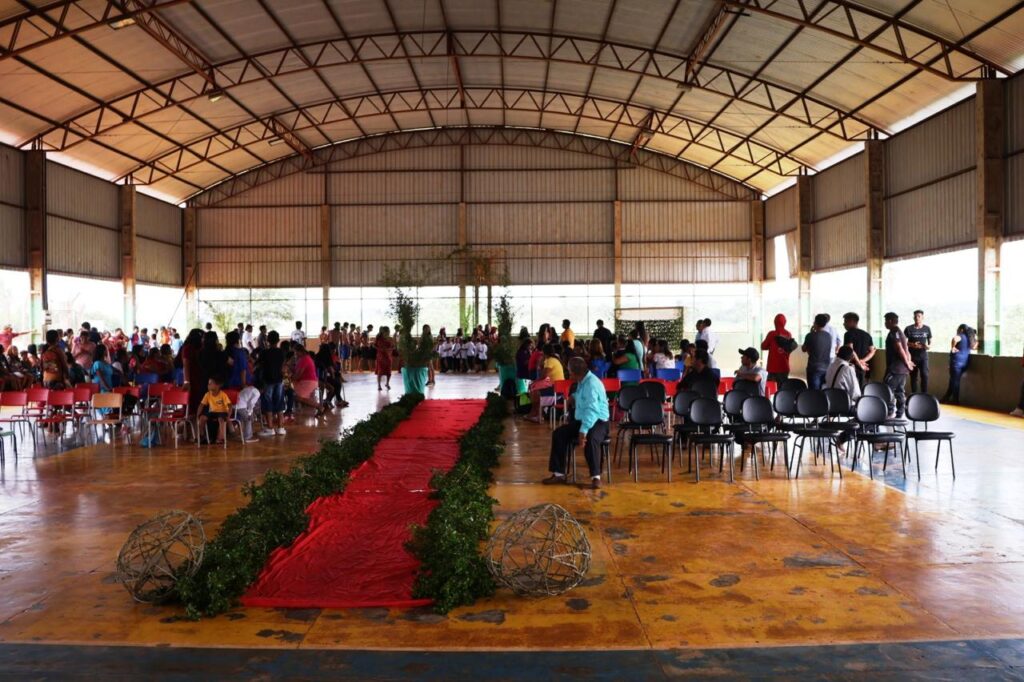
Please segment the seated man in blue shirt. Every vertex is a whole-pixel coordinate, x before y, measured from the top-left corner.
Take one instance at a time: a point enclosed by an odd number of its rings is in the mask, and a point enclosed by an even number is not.
[[[566,484],[566,467],[568,450],[573,444],[585,447],[585,456],[591,476],[590,488],[599,489],[601,484],[601,444],[609,435],[609,417],[608,400],[603,383],[593,373],[589,372],[585,361],[577,356],[569,359],[568,368],[570,377],[576,384],[576,392],[568,398],[567,409],[573,410],[573,417],[568,424],[559,427],[552,433],[549,469],[552,475],[543,480],[544,484]]]

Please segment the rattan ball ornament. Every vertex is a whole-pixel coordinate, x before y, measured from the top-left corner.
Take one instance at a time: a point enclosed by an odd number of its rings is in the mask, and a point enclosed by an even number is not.
[[[202,524],[198,519],[185,511],[173,510],[163,512],[135,528],[122,547],[117,558],[116,577],[136,600],[143,603],[160,603],[173,595],[177,580],[182,575],[194,575],[202,563],[206,540]]]
[[[567,592],[581,583],[589,568],[591,557],[591,546],[584,530],[568,511],[556,504],[549,503],[528,508],[515,513],[495,530],[488,543],[486,557],[489,570],[497,582],[521,596],[554,596]]]

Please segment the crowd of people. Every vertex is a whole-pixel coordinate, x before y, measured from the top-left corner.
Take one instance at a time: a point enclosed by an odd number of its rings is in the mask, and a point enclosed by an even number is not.
[[[370,371],[376,375],[379,390],[390,390],[390,375],[402,365],[390,327],[339,323],[321,328],[316,352],[307,351],[307,336],[300,321],[285,339],[265,325],[239,324],[221,337],[210,323],[190,331],[183,339],[173,327],[102,331],[84,321],[79,330],[48,330],[45,343],[18,348],[14,341],[24,334],[7,325],[0,334],[0,390],[22,390],[33,385],[60,389],[91,381],[103,391],[139,382],[141,376],[188,386],[191,415],[210,414],[219,426],[224,420],[222,388],[245,390],[247,407],[260,404],[264,423],[255,436],[283,435],[299,404],[311,407],[317,419],[348,404],[342,395],[346,372]],[[709,318],[698,319],[694,339],[681,339],[677,348],[666,339],[650,337],[641,322],[626,333],[615,333],[600,320],[588,339],[576,335],[568,318],[559,327],[543,323],[535,336],[522,327],[515,352],[516,379],[529,382],[529,421],[541,421],[541,398],[552,394],[554,383],[572,374],[570,366],[582,366],[599,377],[656,377],[661,369],[677,373],[683,389],[702,381],[717,385],[722,373],[715,355],[720,342]],[[786,316],[779,314],[758,348],[740,348],[735,377],[756,383],[762,396],[768,381],[784,382],[791,373],[791,356],[799,347],[806,355],[806,379],[810,388],[843,388],[855,400],[866,382],[876,350],[872,336],[860,328],[860,317],[851,311],[842,316],[842,334],[826,313],[817,314],[809,331],[800,339],[787,329]],[[902,417],[908,381],[912,392],[929,390],[928,356],[934,338],[921,310],[916,310],[911,324],[902,328],[897,313],[885,314],[885,382],[893,392],[893,416]],[[428,384],[433,384],[437,373],[482,373],[491,369],[499,332],[495,326],[483,325],[450,336],[442,327],[436,337]],[[950,341],[949,382],[943,401],[958,404],[961,379],[977,344],[976,332],[963,323]],[[1013,414],[1024,417],[1024,386]]]

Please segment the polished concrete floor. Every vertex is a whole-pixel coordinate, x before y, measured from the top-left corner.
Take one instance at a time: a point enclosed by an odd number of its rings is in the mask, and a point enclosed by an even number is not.
[[[876,673],[942,675],[1018,679],[1024,633],[1024,421],[966,409],[948,409],[941,427],[956,431],[957,479],[952,478],[946,454],[935,472],[933,458],[922,453],[922,481],[894,466],[873,482],[862,472],[839,477],[807,457],[800,480],[786,480],[780,466],[755,481],[749,468],[732,485],[707,469],[699,485],[678,468],[670,484],[644,454],[638,484],[617,469],[615,483],[597,492],[536,483],[545,475],[549,429],[529,422],[508,421],[506,453],[495,477],[499,516],[542,501],[559,502],[586,527],[593,547],[593,563],[585,584],[562,597],[528,601],[504,592],[443,617],[427,611],[242,609],[198,622],[184,620],[176,607],[138,606],[113,579],[114,557],[132,527],[163,509],[180,508],[202,515],[209,532],[242,501],[241,485],[273,467],[280,468],[401,393],[379,393],[371,376],[355,374],[346,388],[352,407],[317,429],[307,417],[282,437],[223,448],[92,446],[8,459],[0,477],[0,673],[34,669],[42,678],[85,667],[117,669],[119,646],[238,647],[236,654],[205,651],[177,661],[184,677],[224,666],[225,676],[275,675],[316,666],[355,675],[377,660],[383,678],[422,675],[438,679],[477,667],[500,666],[499,679],[532,676],[539,666],[552,675],[592,676],[587,670],[649,670],[636,678],[683,674],[794,675],[813,670],[825,678]],[[479,397],[495,385],[494,376],[441,376],[430,397]],[[429,659],[430,651],[467,650],[459,658]],[[375,659],[370,651],[392,649],[422,651]],[[175,659],[148,648],[141,660]],[[483,649],[507,652],[498,658],[470,654]],[[513,655],[526,649],[550,652],[540,657]],[[84,645],[45,649],[31,644]]]

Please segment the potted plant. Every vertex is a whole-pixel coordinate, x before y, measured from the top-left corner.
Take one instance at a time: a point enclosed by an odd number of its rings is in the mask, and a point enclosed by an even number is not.
[[[514,315],[508,294],[504,294],[498,300],[495,310],[495,317],[498,334],[497,343],[493,350],[493,354],[497,367],[499,378],[499,393],[506,380],[516,380],[516,370],[515,359],[517,347],[517,342],[512,333],[514,322]]]
[[[399,287],[394,287],[390,304],[390,311],[401,330],[397,339],[397,348],[402,364],[401,371],[405,393],[418,393],[424,396],[428,375],[428,366],[434,352],[432,335],[424,334],[417,339],[412,336],[419,313],[419,304]]]

